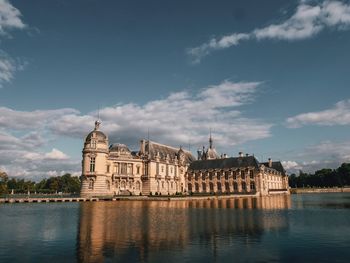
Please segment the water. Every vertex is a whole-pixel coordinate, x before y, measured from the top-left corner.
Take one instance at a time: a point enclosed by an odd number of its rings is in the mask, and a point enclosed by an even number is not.
[[[350,262],[350,193],[333,193],[331,194],[312,194],[229,200],[178,201],[164,202],[125,201],[111,202],[76,203],[0,204],[0,262],[176,262],[334,262]]]

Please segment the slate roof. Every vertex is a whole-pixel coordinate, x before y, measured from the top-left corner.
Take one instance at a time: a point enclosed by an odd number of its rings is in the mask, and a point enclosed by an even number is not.
[[[158,143],[150,141],[146,141],[145,149],[146,153],[149,153],[149,157],[154,160],[158,152],[159,152],[160,158],[164,160],[168,154],[171,160],[172,160],[177,156],[178,158],[178,153],[180,149],[181,148],[176,148]],[[188,151],[181,149],[184,153],[185,157],[185,161],[186,163],[190,163],[194,161],[195,157]]]
[[[272,166],[271,168],[276,170],[276,171],[280,172],[284,175],[286,175],[286,172],[284,168],[283,167],[282,163],[279,161],[275,161],[277,162],[272,162]],[[267,162],[265,162],[263,163],[260,164],[266,166],[264,167],[269,167],[269,163]]]
[[[241,168],[249,167],[253,167],[257,169],[259,168],[259,163],[255,157],[253,156],[247,156],[243,157],[234,157],[218,159],[202,160],[197,160],[192,162],[189,167],[189,170],[199,170],[218,169]]]

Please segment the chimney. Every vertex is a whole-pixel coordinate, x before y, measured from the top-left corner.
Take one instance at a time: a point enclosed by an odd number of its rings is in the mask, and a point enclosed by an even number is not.
[[[272,165],[272,159],[270,157],[268,160],[268,165],[271,169]]]
[[[243,157],[243,155],[244,157],[243,152],[239,152],[239,157]]]
[[[140,152],[141,154],[145,154],[145,141],[143,138],[140,142]]]

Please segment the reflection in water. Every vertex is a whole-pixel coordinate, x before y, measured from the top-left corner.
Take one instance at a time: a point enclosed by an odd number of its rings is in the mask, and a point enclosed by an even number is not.
[[[129,201],[82,203],[80,209],[78,239],[78,261],[83,262],[103,262],[107,260],[120,261],[133,261],[150,262],[160,257],[156,252],[162,250],[163,260],[167,260],[168,256],[176,257],[184,254],[189,247],[203,247],[210,252],[210,256],[215,260],[218,249],[225,245],[248,246],[252,243],[259,242],[263,233],[267,231],[288,229],[288,216],[283,211],[291,207],[290,196],[283,195],[259,198],[226,199],[216,200],[168,201]],[[191,256],[195,255],[197,251],[191,251]]]

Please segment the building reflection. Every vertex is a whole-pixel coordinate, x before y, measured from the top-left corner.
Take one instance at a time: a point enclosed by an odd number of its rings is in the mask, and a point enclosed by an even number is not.
[[[264,232],[273,229],[280,231],[288,229],[288,218],[285,210],[291,207],[290,196],[283,195],[266,197],[212,200],[175,201],[128,201],[81,203],[80,209],[77,252],[79,262],[104,262],[109,259],[116,261],[138,261],[145,262],[150,260],[157,251],[182,251],[196,243],[207,246],[215,257],[216,250],[224,241],[244,239],[247,244],[259,241]]]

